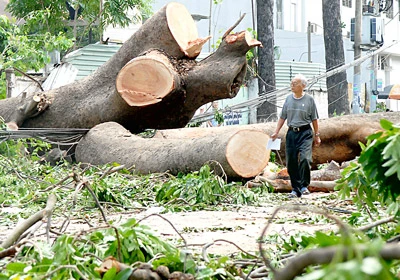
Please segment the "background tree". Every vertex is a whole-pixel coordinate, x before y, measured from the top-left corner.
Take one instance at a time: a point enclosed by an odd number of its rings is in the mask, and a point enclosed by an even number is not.
[[[13,21],[4,16],[0,16],[0,98],[5,98],[5,83],[4,70],[9,67],[15,67],[23,71],[30,70],[39,70],[49,62],[49,54],[53,49],[64,53],[73,47],[80,47],[89,43],[89,34],[100,34],[103,26],[110,25],[127,26],[133,19],[127,17],[126,11],[131,8],[138,8],[143,16],[150,15],[151,11],[150,4],[151,0],[129,0],[125,1],[107,0],[100,6],[100,0],[81,0],[77,1],[51,0],[36,1],[24,0],[11,0],[6,8],[18,22]],[[88,25],[77,28],[68,25],[68,21],[75,18],[83,20]],[[140,16],[134,20],[141,20]]]
[[[69,49],[73,44],[72,40],[68,39],[64,33],[52,34],[48,32],[31,34],[24,28],[17,25],[5,16],[0,16],[0,78],[0,99],[5,98],[6,94],[5,77],[4,70],[10,67],[16,68],[22,71],[33,70],[37,71],[49,62],[49,52],[50,52],[56,49],[62,51]],[[35,17],[31,16],[28,24],[35,24],[32,22],[40,22],[41,14],[37,14]]]
[[[259,96],[264,95],[271,91],[275,90],[275,73],[274,50],[274,33],[273,16],[274,0],[256,0],[257,10],[257,27],[258,39],[263,44],[263,48],[258,48],[258,52]],[[268,98],[273,101],[265,101],[257,110],[257,122],[262,122],[271,121],[276,119],[276,98]]]
[[[328,71],[345,64],[343,41],[342,34],[340,8],[340,0],[323,0],[323,19],[324,33],[325,53],[326,69]],[[349,114],[350,110],[348,96],[348,89],[347,76],[345,71],[339,73],[327,78],[328,98],[328,112],[329,116],[336,114]]]
[[[28,18],[28,23],[23,25],[27,32],[36,33],[44,33],[49,32],[56,34],[61,31],[67,33],[70,38],[75,38],[77,43],[81,42],[83,37],[87,39],[90,31],[99,34],[104,26],[111,25],[125,27],[134,20],[140,22],[141,16],[134,19],[128,17],[126,12],[130,9],[137,8],[145,18],[151,14],[151,9],[150,0],[128,0],[124,1],[114,0],[71,0],[67,1],[61,0],[45,0],[41,1],[19,0],[10,0],[7,9],[14,17],[27,20]],[[85,24],[77,29],[68,25],[68,21],[73,19],[82,20]],[[29,20],[31,16],[37,17],[41,13],[41,22],[31,25]]]

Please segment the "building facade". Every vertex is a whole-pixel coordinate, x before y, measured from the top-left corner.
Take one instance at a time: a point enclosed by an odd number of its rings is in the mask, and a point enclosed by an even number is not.
[[[315,64],[325,64],[325,53],[323,33],[322,0],[274,0],[274,39],[276,48],[278,52],[277,59],[283,62],[301,62]],[[199,37],[213,36],[209,44],[203,47],[203,52],[212,52],[217,48],[216,43],[221,36],[230,27],[246,12],[246,15],[239,25],[235,28],[235,32],[249,29],[257,30],[256,15],[257,9],[255,0],[224,0],[215,5],[213,0],[207,1],[175,0],[185,5],[195,18],[202,18],[197,22]],[[384,87],[393,84],[400,83],[400,42],[379,54],[376,58],[367,60],[361,64],[361,95],[363,99],[374,90],[382,91]],[[382,6],[387,10],[379,12],[380,1],[372,1],[362,0],[363,8],[363,17],[373,18],[381,24],[383,42],[400,41],[400,29],[399,0],[393,0],[391,7]],[[353,41],[351,41],[351,22],[355,15],[355,8],[356,0],[341,0],[341,16],[346,64],[354,61]],[[349,85],[349,99],[352,99],[353,68],[349,68],[346,72]],[[153,6],[155,11],[170,2],[166,0],[156,0]],[[276,73],[278,89],[284,85],[281,81],[287,81],[287,77],[281,77],[282,73]],[[364,55],[371,51],[371,46],[364,46],[362,53]],[[249,98],[258,94],[249,92]],[[364,31],[371,26],[364,26]],[[323,107],[322,112],[328,109]],[[252,88],[257,91],[257,86]]]

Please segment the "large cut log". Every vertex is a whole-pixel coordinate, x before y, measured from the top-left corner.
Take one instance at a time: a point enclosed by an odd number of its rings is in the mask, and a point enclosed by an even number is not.
[[[348,115],[326,119],[319,120],[319,128],[322,144],[318,147],[313,147],[313,164],[315,168],[317,164],[328,163],[334,161],[340,163],[354,159],[360,154],[361,150],[359,142],[366,143],[366,137],[371,134],[381,129],[380,120],[386,119],[394,123],[400,123],[400,112],[388,112],[386,113],[376,113],[366,114]],[[161,130],[157,131],[155,137],[167,139],[193,139],[217,135],[226,131],[231,131],[231,133],[245,129],[259,130],[270,135],[276,130],[276,123],[271,122],[258,124],[203,128],[188,128]],[[279,154],[283,161],[285,160],[285,135],[287,131],[286,125],[281,130],[278,137],[282,139],[281,149]]]
[[[166,5],[142,25],[111,59],[91,75],[75,83],[42,93],[36,100],[42,100],[42,106],[29,95],[26,99],[12,98],[0,101],[0,115],[8,122],[14,122],[16,126],[28,128],[91,128],[100,123],[111,121],[117,122],[131,131],[140,131],[147,128],[154,128],[158,129],[184,127],[189,121],[200,106],[214,100],[234,97],[239,89],[246,71],[246,52],[252,48],[261,45],[259,41],[252,39],[248,31],[226,35],[216,52],[197,64],[193,59],[199,54],[201,47],[209,38],[197,38],[196,26],[190,14],[182,4],[172,2]],[[166,55],[160,60],[169,67],[167,71],[161,71],[162,67],[160,63],[151,65],[144,63],[147,52],[156,49]],[[127,91],[135,92],[148,96],[155,95],[149,99],[158,102],[129,102],[136,98],[127,97]],[[160,77],[165,83],[159,87],[153,87]],[[132,68],[131,60],[143,56],[141,63],[137,60]],[[127,80],[135,74],[134,85]],[[116,88],[121,89],[122,99]],[[116,83],[119,73],[120,83]],[[154,63],[161,61],[153,58]],[[33,112],[26,111],[33,108]],[[162,88],[162,93],[157,92]]]
[[[77,161],[96,165],[116,162],[129,167],[134,165],[136,171],[142,174],[165,172],[169,171],[174,174],[198,170],[206,163],[212,161],[218,162],[229,177],[242,177],[247,178],[256,176],[264,169],[268,162],[270,154],[266,147],[269,136],[261,131],[251,130],[243,130],[233,134],[228,131],[217,136],[192,139],[166,139],[142,138],[131,133],[115,122],[109,122],[98,125],[91,129],[79,143],[75,152]]]

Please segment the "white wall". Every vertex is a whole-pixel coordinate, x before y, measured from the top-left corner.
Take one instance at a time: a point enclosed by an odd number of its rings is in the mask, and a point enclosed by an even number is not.
[[[311,35],[311,59],[313,63],[318,63],[325,64],[325,54],[323,34],[322,5],[322,0],[282,0],[283,9],[283,13],[282,17],[284,30],[275,29],[275,45],[280,47],[281,51],[281,60],[308,62],[307,21],[317,24],[317,32]],[[212,46],[230,26],[232,26],[243,13],[246,13],[246,17],[242,21],[239,26],[235,28],[235,32],[242,31],[257,25],[253,19],[251,3],[255,3],[257,1],[245,0],[223,0],[221,4],[217,5],[211,4],[211,19],[203,19],[196,23],[199,31],[199,36],[204,37],[210,33],[213,37],[209,45],[206,44],[203,48],[203,52],[213,52]],[[400,43],[382,53],[387,56],[390,62],[390,68],[385,71],[377,70],[377,78],[382,79],[384,88],[388,84],[400,83]],[[348,63],[354,60],[353,42],[346,37],[350,30],[350,21],[355,15],[354,0],[353,1],[353,8],[341,7],[341,20],[345,24],[345,28],[343,28],[345,57],[345,62]],[[400,41],[400,24],[398,12],[399,10],[399,0],[394,0],[393,5],[394,10],[392,15],[395,15],[393,20],[387,19],[385,14],[381,14],[381,18],[385,19],[385,27],[384,36],[385,42],[390,42],[394,39]],[[175,0],[185,5],[191,14],[210,15],[210,1]],[[369,85],[371,77],[371,61],[369,60],[361,64],[361,80],[363,84]],[[154,9],[155,11],[171,1],[166,0],[155,0]],[[350,68],[346,71],[347,75],[347,81],[351,84],[353,81],[353,68]],[[327,104],[320,109],[320,116],[327,114]],[[295,19],[293,19],[294,10],[289,9],[294,3],[297,7]],[[298,31],[296,32],[290,31],[290,27]],[[296,26],[290,24],[295,20]],[[253,96],[253,92],[249,92],[249,96]],[[254,115],[249,118],[254,120]],[[274,16],[274,23],[276,20],[276,16]],[[363,51],[363,56],[367,53]],[[325,104],[321,100],[320,104]],[[211,26],[211,32],[208,31]],[[256,86],[254,90],[258,91]],[[276,12],[276,4],[274,8]]]
[[[184,4],[185,6],[192,15],[195,14],[211,17],[211,19],[203,19],[197,22],[199,37],[205,37],[211,35],[212,37],[208,44],[203,47],[203,51],[208,52],[214,51],[212,45],[215,45],[219,38],[240,18],[242,14],[246,13],[246,15],[239,25],[235,28],[234,32],[245,30],[253,27],[253,22],[251,0],[224,0],[221,4],[215,5],[213,1],[205,0],[198,1],[188,0],[177,0],[173,2],[178,2]],[[153,6],[153,11],[155,12],[171,1],[167,0],[155,0]]]

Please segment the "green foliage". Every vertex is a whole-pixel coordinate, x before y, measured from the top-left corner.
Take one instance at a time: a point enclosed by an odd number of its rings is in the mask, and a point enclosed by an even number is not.
[[[344,115],[346,113],[342,112],[341,114],[338,114],[336,111],[336,109],[335,109],[333,114],[332,117],[339,117]]]
[[[81,48],[83,43],[87,43],[87,39],[90,30],[94,35],[102,31],[105,25],[119,25],[123,27],[127,26],[130,22],[137,22],[141,20],[141,16],[129,19],[126,13],[128,9],[138,8],[141,14],[148,17],[151,12],[151,4],[152,0],[129,0],[125,1],[117,0],[105,0],[100,17],[100,1],[94,0],[70,0],[69,3],[76,8],[81,7],[81,12],[78,19],[84,20],[91,25],[87,27],[77,27],[74,33],[73,27],[66,25],[69,18],[69,14],[65,0],[45,0],[41,1],[21,0],[10,0],[7,9],[16,19],[23,20],[23,24],[18,24],[10,21],[6,16],[0,15],[0,22],[0,70],[1,77],[0,88],[0,98],[5,98],[5,77],[3,71],[9,67],[15,67],[23,71],[32,70],[37,71],[45,66],[50,60],[49,53],[54,50],[64,52],[70,49],[74,45]],[[93,25],[99,18],[101,21],[99,25]]]
[[[152,263],[154,267],[157,267],[161,265],[167,266],[171,272],[174,271],[185,271],[192,274],[195,274],[198,268],[196,264],[193,259],[192,259],[183,251],[175,250],[171,250],[167,252],[163,252],[163,256],[153,261]]]
[[[400,128],[394,125],[390,122],[386,120],[381,120],[381,125],[385,132],[379,132],[368,137],[368,140],[371,141],[360,156],[359,161],[364,169],[368,179],[372,180],[373,178],[377,183],[379,192],[384,195],[384,199],[389,197],[394,201],[400,193]]]
[[[0,36],[5,38],[0,46],[0,50],[2,54],[0,57],[0,70],[4,70],[10,67],[15,67],[23,71],[32,69],[37,71],[49,62],[49,52],[56,50],[66,50],[72,46],[72,40],[67,39],[64,33],[51,34],[50,32],[38,33],[31,33],[30,29],[24,27],[30,24],[36,26],[40,22],[44,25],[46,24],[45,13],[35,15],[38,17],[30,16],[29,21],[22,27],[10,22],[6,17],[0,15]],[[1,75],[5,78],[4,74]]]
[[[175,176],[167,174],[154,174],[139,176],[129,170],[123,169],[105,176],[107,170],[117,167],[116,164],[99,167],[87,166],[83,169],[79,166],[70,166],[63,164],[56,166],[41,164],[36,160],[40,151],[48,149],[47,144],[41,142],[28,144],[33,153],[29,156],[23,151],[28,145],[27,141],[8,141],[1,147],[7,156],[0,154],[0,205],[18,208],[18,212],[2,212],[1,226],[8,226],[31,215],[44,207],[49,193],[53,193],[59,198],[54,215],[60,217],[66,215],[98,221],[98,209],[92,196],[86,188],[77,191],[73,178],[60,183],[71,172],[87,181],[103,207],[109,210],[129,209],[139,206],[162,206],[170,210],[181,211],[220,205],[244,205],[260,201],[260,197],[266,190],[262,188],[247,189],[237,182],[227,183],[212,172],[209,165],[205,165],[197,172]],[[172,271],[184,271],[194,274],[197,279],[236,279],[243,273],[250,273],[251,267],[238,269],[229,256],[217,256],[206,263],[187,251],[180,251],[172,245],[158,238],[148,227],[138,224],[137,220],[131,219],[123,222],[110,221],[111,227],[93,228],[80,234],[59,236],[52,245],[44,242],[27,243],[13,260],[0,260],[0,279],[38,279],[51,272],[47,279],[82,279],[73,266],[89,279],[101,279],[95,269],[105,257],[112,256],[129,265],[139,261],[151,263],[155,267],[166,265]],[[276,266],[283,254],[334,246],[349,249],[349,260],[344,262],[338,253],[330,264],[307,268],[306,272],[297,279],[393,279],[399,263],[382,260],[379,254],[385,239],[398,233],[399,227],[380,226],[379,230],[371,230],[365,234],[358,232],[339,234],[331,232],[317,232],[309,235],[303,232],[278,233],[265,236],[264,242],[271,243],[268,253]],[[399,181],[398,161],[394,162],[393,158],[398,158],[399,128],[386,121],[382,121],[383,131],[370,136],[367,145],[363,146],[359,162],[353,162],[342,173],[343,178],[339,182],[340,194],[344,197],[350,196],[350,192],[357,192],[353,196],[360,210],[367,206],[379,214],[377,200],[394,212],[398,209],[397,201]],[[291,220],[285,216],[280,218],[282,226],[290,223],[315,224],[321,221],[320,217],[296,217]],[[362,210],[347,216],[349,223],[357,227],[368,222],[370,218]],[[102,279],[124,279],[129,271],[118,274],[111,269]],[[362,244],[367,250],[357,251],[354,246]],[[263,199],[276,199],[280,196],[271,195]],[[70,267],[55,270],[66,265]]]
[[[201,168],[199,172],[195,172],[185,175],[182,174],[175,179],[166,182],[156,187],[156,201],[163,203],[170,203],[173,201],[184,200],[187,204],[194,205],[217,205],[222,203],[245,204],[249,204],[254,203],[257,199],[256,194],[250,189],[248,189],[234,182],[225,184],[223,180],[218,176],[213,175],[208,165],[206,165]]]
[[[79,238],[68,235],[63,235],[57,238],[56,242],[51,246],[45,243],[38,242],[34,245],[37,246],[42,250],[38,251],[33,247],[25,247],[23,254],[23,258],[18,262],[13,262],[7,265],[6,269],[0,274],[0,279],[13,276],[36,279],[45,275],[60,266],[75,265],[81,273],[90,279],[101,279],[95,269],[101,262],[97,260],[112,256],[124,263],[147,262],[161,252],[164,256],[174,256],[179,255],[179,251],[174,247],[158,238],[148,227],[139,225],[133,218],[115,228],[98,229],[94,232],[82,233]],[[68,269],[62,269],[53,273],[51,279],[79,279],[79,275],[74,270]],[[183,268],[183,258],[174,258],[175,262],[171,269],[179,268]],[[195,266],[192,260],[189,264],[191,272],[195,272]],[[32,264],[29,266],[22,261],[28,260]],[[93,260],[93,255],[97,256],[98,259]],[[161,258],[158,262],[162,262]]]
[[[371,135],[367,139],[368,141],[366,145],[360,144],[362,148],[361,154],[357,162],[353,162],[342,172],[342,177],[338,182],[337,188],[339,189],[342,196],[346,197],[350,196],[350,191],[356,191],[358,195],[353,198],[359,205],[364,204],[375,210],[374,202],[378,200],[381,204],[390,206],[389,210],[393,212],[398,212],[398,208],[397,198],[400,193],[400,128],[385,120],[381,120],[381,125],[384,130]]]
[[[246,58],[249,64],[251,65],[253,60],[255,59],[257,50],[255,49],[257,48],[253,48],[246,53]],[[251,33],[253,37],[253,38],[257,38],[257,34],[256,30],[255,30],[251,28],[247,28],[247,31]]]
[[[141,20],[141,17],[133,18],[134,19],[126,17],[126,12],[128,9],[139,8],[141,14],[145,17],[149,17],[151,13],[151,7],[150,5],[152,1],[136,0],[121,1],[119,0],[109,0],[104,2],[103,10],[103,25],[111,25],[115,26],[118,25],[122,27],[126,26],[131,22],[137,22]]]
[[[276,162],[276,153],[272,151],[270,153],[270,157],[269,162],[274,163]]]
[[[224,118],[223,114],[221,110],[216,110],[214,114],[214,117],[218,124],[222,124],[224,122]]]
[[[109,165],[102,168],[89,166],[82,169],[62,164],[58,166],[50,166],[31,159],[33,155],[17,154],[6,158],[0,154],[0,204],[20,211],[12,212],[2,212],[1,226],[11,225],[20,219],[25,219],[45,206],[48,194],[53,192],[58,198],[57,207],[53,215],[64,217],[68,214],[78,218],[92,219],[93,212],[98,212],[93,198],[85,188],[79,191],[75,189],[73,179],[61,182],[72,172],[90,182],[90,186],[103,206],[109,204],[109,209],[136,207],[140,205],[156,205],[154,190],[167,185],[190,188],[198,184],[201,185],[196,193],[199,203],[209,205],[219,202],[246,203],[255,201],[257,193],[246,189],[236,183],[226,184],[220,177],[213,175],[208,166],[204,166],[200,171],[193,174],[181,174],[177,178],[161,174],[151,174],[147,176],[137,176],[126,169],[104,176],[105,171],[118,165]],[[211,279],[220,275],[227,275],[235,271],[226,260],[212,261],[213,265],[199,268],[197,262],[192,255],[180,250],[156,236],[148,227],[138,224],[134,218],[122,223],[111,222],[112,227],[94,228],[86,232],[84,231],[74,236],[68,234],[57,237],[53,245],[39,241],[34,244],[27,244],[13,260],[0,260],[0,279],[38,279],[49,273],[52,279],[81,279],[76,269],[89,279],[100,279],[95,269],[105,257],[112,256],[127,264],[152,261],[154,267],[165,264],[172,271],[183,271],[198,275],[199,279]],[[33,143],[29,140],[29,147],[37,152],[48,147],[43,142]],[[117,279],[114,271],[109,271],[104,279]],[[28,141],[21,141],[17,143],[25,148]],[[7,141],[10,148],[16,141]],[[16,147],[13,151],[17,153],[22,149]],[[62,266],[69,266],[58,270]]]
[[[138,8],[144,17],[148,17],[151,13],[151,0],[129,0],[125,1],[117,0],[105,0],[102,7],[101,16],[100,13],[100,1],[92,0],[69,0],[70,5],[76,9],[80,7],[79,19],[83,19],[92,24],[96,19],[101,19],[100,25],[103,27],[107,25],[119,25],[124,27],[133,21],[134,22],[140,21],[141,17],[135,18],[130,18],[126,15],[128,9]],[[36,26],[36,31],[43,33],[53,30],[57,33],[67,28],[65,22],[69,17],[68,9],[64,0],[46,0],[38,2],[27,0],[10,0],[9,4],[7,7],[14,17],[28,19],[26,18],[33,14],[36,18],[38,14],[45,13],[49,13],[45,18],[48,25],[40,24]]]
[[[346,279],[350,280],[355,279],[396,279],[390,267],[389,263],[382,260],[379,253],[384,243],[381,239],[370,240],[361,234],[354,233],[353,235],[339,235],[333,232],[325,233],[318,231],[313,235],[305,233],[297,233],[293,235],[284,236],[280,235],[270,236],[269,242],[276,242],[280,240],[283,242],[278,242],[276,251],[280,254],[290,254],[317,248],[329,248],[334,247],[338,249],[337,253],[329,264],[325,264],[317,268],[308,268],[307,273],[295,278],[304,280],[319,279],[323,280],[330,279]],[[345,261],[341,255],[342,250],[348,250],[349,260]],[[363,244],[366,250],[360,251],[356,246]]]
[[[374,112],[374,113],[379,112],[386,112],[387,110],[386,104],[383,102],[377,102],[376,104],[376,108]]]

